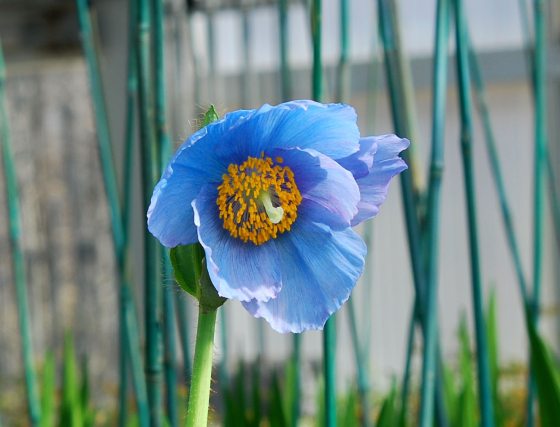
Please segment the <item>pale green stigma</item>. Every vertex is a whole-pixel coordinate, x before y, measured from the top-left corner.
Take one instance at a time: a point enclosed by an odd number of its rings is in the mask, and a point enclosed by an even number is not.
[[[268,217],[273,224],[278,224],[282,219],[284,215],[284,209],[281,207],[273,207],[272,202],[269,192],[263,191],[260,196],[259,199],[262,203]]]

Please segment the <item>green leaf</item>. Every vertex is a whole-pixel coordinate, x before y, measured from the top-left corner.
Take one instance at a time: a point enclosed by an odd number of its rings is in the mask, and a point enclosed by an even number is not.
[[[54,427],[55,423],[55,416],[56,404],[55,400],[56,392],[56,365],[54,355],[50,350],[46,355],[41,375],[41,427]]]
[[[469,334],[466,317],[463,312],[459,327],[460,350],[459,355],[459,369],[461,376],[461,380],[462,384],[459,398],[459,402],[454,425],[461,427],[477,427],[477,408],[474,377],[475,379],[473,357],[471,350]]]
[[[539,334],[532,319],[531,314],[526,306],[526,323],[530,342],[531,352],[531,365],[533,370],[537,388],[539,413],[542,427],[557,427],[560,419],[560,388],[559,367],[555,362],[549,349]]]
[[[176,281],[181,287],[185,291],[193,296],[198,300],[200,296],[199,289],[199,284],[202,267],[202,260],[204,256],[204,251],[202,247],[199,243],[188,245],[183,245],[175,247],[170,250],[170,258],[174,271]]]

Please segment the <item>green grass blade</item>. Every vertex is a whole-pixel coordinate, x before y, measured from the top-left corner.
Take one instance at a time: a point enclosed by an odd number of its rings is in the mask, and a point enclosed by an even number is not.
[[[75,351],[74,342],[71,334],[66,332],[64,341],[63,364],[63,380],[60,424],[66,426],[77,427],[82,426],[83,420],[82,403],[80,391],[80,383]]]
[[[363,422],[361,422],[361,411],[358,411],[358,402],[359,398],[357,390],[353,387],[351,387],[341,407],[342,409],[339,414],[338,424],[345,427],[356,427],[363,426]]]
[[[55,427],[56,407],[56,364],[54,355],[50,350],[46,355],[41,375],[41,420],[40,427]]]
[[[459,401],[454,425],[461,427],[476,427],[478,424],[477,417],[476,396],[475,392],[473,358],[471,350],[469,335],[466,318],[467,317],[463,316],[460,323],[459,330],[459,340],[460,344],[459,357],[459,369],[461,380],[461,390],[459,396]]]
[[[382,404],[379,416],[377,422],[377,427],[393,427],[398,424],[397,399],[397,394],[395,385],[393,384],[389,394],[384,400]]]

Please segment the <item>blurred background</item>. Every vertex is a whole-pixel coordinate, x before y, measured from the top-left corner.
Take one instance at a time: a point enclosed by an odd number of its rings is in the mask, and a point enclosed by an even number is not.
[[[65,333],[72,331],[77,358],[87,362],[94,407],[116,412],[118,388],[119,321],[118,298],[119,273],[113,249],[110,215],[98,153],[95,118],[74,0],[0,0],[0,36],[6,62],[6,103],[21,210],[21,240],[25,264],[34,364],[41,367],[49,350],[61,358]],[[278,2],[265,0],[163,1],[169,136],[176,146],[195,130],[198,118],[213,103],[220,115],[232,110],[311,97],[312,42],[308,1],[287,1],[283,39]],[[535,110],[527,48],[534,31],[532,2],[522,0],[469,0],[464,6],[471,42],[486,85],[486,97],[523,269],[530,280],[533,266]],[[352,296],[359,337],[368,360],[370,388],[380,396],[404,375],[414,298],[414,290],[400,188],[394,181],[380,215],[360,229],[369,242],[368,268]],[[376,1],[349,1],[347,79],[340,84],[341,38],[341,12],[339,0],[324,0],[322,22],[324,102],[344,101],[356,107],[362,136],[395,132]],[[440,350],[444,360],[456,360],[460,347],[457,330],[464,315],[474,343],[469,245],[459,133],[460,121],[456,77],[454,25],[448,42],[449,66],[444,146],[445,156],[441,199],[438,309]],[[500,366],[515,372],[512,382],[524,388],[528,349],[523,307],[487,151],[483,123],[474,112],[473,147],[483,295],[487,303],[492,289],[495,293]],[[393,4],[405,74],[403,81],[410,86],[409,133],[415,157],[415,186],[426,188],[431,143],[434,45],[436,1],[395,0]],[[95,42],[101,68],[117,178],[122,192],[127,106],[128,2],[121,0],[90,0]],[[0,177],[0,416],[7,425],[26,425],[13,414],[25,412],[22,353],[8,223],[5,179]],[[292,356],[292,337],[274,332],[263,321],[252,318],[237,302],[227,302],[216,340],[216,363],[233,372],[239,363],[259,360],[267,366],[280,366]],[[553,200],[547,187],[543,214],[541,332],[550,345],[558,350],[559,332],[558,241],[553,219]],[[547,3],[546,34],[548,61],[546,69],[549,158],[553,176],[560,176],[558,138],[560,130],[560,5],[555,1]],[[143,336],[143,233],[145,226],[139,150],[133,149],[129,263],[140,332]],[[318,384],[314,381],[322,362],[322,333],[308,331],[302,335],[303,414],[314,414]],[[337,314],[337,387],[342,394],[355,384],[356,366],[347,304]],[[196,312],[194,303],[171,280],[161,281],[162,290],[171,291],[187,320],[188,332],[176,330],[176,371],[182,372],[185,333],[193,348]],[[422,360],[422,336],[418,329],[412,336],[412,382],[419,385]]]

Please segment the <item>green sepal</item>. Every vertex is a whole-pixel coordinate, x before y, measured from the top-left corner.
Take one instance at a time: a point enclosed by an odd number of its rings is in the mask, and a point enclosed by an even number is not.
[[[204,127],[208,125],[213,122],[217,121],[219,118],[219,116],[213,104],[211,104],[207,111],[204,113],[202,121],[202,126],[200,127]]]
[[[200,309],[204,312],[212,311],[217,309],[227,301],[227,298],[221,297],[218,293],[213,284],[209,276],[206,265],[206,261],[204,258],[202,272],[200,278],[200,297],[199,299]]]
[[[183,245],[175,247],[170,250],[170,258],[174,271],[176,281],[181,287],[185,291],[194,297],[198,300],[200,295],[199,283],[202,269],[202,261],[204,257],[204,252],[202,246],[198,243],[188,245]]]
[[[203,247],[199,243],[174,247],[170,251],[170,259],[174,270],[175,278],[181,288],[198,300],[202,309],[206,311],[215,310],[224,303],[227,299],[219,296],[215,288],[212,283],[207,270]]]

